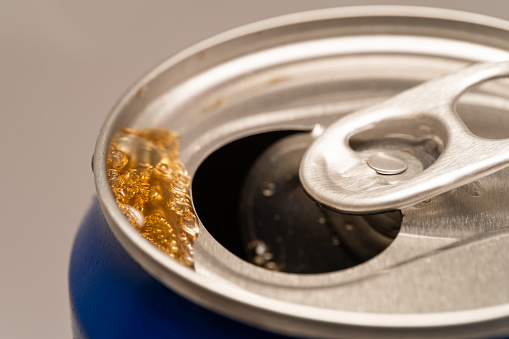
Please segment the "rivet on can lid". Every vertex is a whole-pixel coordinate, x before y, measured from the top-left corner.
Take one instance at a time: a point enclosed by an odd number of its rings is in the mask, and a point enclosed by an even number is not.
[[[402,159],[398,157],[393,154],[385,152],[379,152],[370,156],[367,161],[368,166],[375,170],[378,174],[387,175],[393,175],[403,173],[408,168],[408,164]]]

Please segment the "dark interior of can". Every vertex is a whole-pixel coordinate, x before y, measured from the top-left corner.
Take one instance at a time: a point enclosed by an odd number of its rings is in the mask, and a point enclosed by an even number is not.
[[[290,273],[310,274],[336,271],[352,267],[368,260],[380,253],[394,240],[401,226],[401,215],[399,211],[365,216],[341,214],[318,206],[304,191],[299,183],[298,172],[301,157],[311,141],[310,133],[299,131],[277,131],[258,134],[235,141],[216,151],[203,162],[194,176],[193,185],[193,198],[197,214],[211,235],[226,248],[237,256],[256,265],[269,269]],[[218,183],[229,183],[218,188]]]
[[[280,138],[290,135],[295,131],[267,133],[256,135],[233,142],[221,148],[208,157],[200,166],[193,179],[193,200],[198,216],[209,232],[215,239],[238,257],[245,258],[245,249],[242,243],[241,229],[238,224],[238,208],[241,197],[241,189],[247,173],[258,156],[268,147]],[[228,183],[219,187],[220,183]]]

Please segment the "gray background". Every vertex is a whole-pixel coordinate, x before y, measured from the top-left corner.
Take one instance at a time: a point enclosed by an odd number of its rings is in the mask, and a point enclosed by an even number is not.
[[[30,1],[0,0],[0,104],[2,119],[0,126],[1,149],[0,174],[0,210],[2,216],[0,242],[0,338],[72,338],[67,285],[67,270],[73,238],[94,194],[94,187],[90,163],[96,137],[103,121],[111,108],[127,88],[154,66],[173,54],[214,34],[257,20],[298,11],[330,7],[375,4],[400,4],[452,8],[509,19],[509,1],[360,1],[319,0],[193,1],[89,0],[85,1],[53,0]]]

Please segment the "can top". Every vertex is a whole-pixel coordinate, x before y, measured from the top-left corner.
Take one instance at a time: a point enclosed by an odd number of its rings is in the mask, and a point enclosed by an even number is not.
[[[462,207],[452,203],[454,196],[440,196],[401,211],[404,217],[401,231],[390,247],[372,260],[347,270],[323,274],[301,275],[268,271],[241,260],[221,246],[200,222],[200,234],[194,246],[195,271],[180,265],[141,237],[119,210],[108,186],[106,170],[106,153],[113,133],[121,127],[142,128],[157,126],[177,131],[181,137],[181,158],[192,177],[206,157],[231,141],[256,133],[288,129],[307,131],[324,129],[340,116],[382,101],[406,89],[477,62],[509,61],[509,22],[483,16],[447,10],[412,7],[377,6],[330,9],[296,14],[249,25],[223,34],[196,45],[169,59],[135,84],[118,103],[106,121],[99,136],[93,161],[97,192],[105,217],[119,241],[140,265],[163,283],[196,302],[243,321],[284,333],[320,337],[336,337],[339,330],[346,335],[390,337],[396,334],[448,336],[477,335],[508,330],[509,295],[506,285],[509,274],[503,252],[509,243],[505,215],[508,187],[506,172],[498,172],[487,181],[467,187],[465,192],[476,191],[485,197],[470,193]],[[502,81],[462,99],[457,104],[465,109],[464,121],[469,129],[484,132],[475,113],[484,111],[499,112],[509,108],[508,85]],[[486,220],[475,213],[484,209],[489,216]],[[496,187],[497,196],[493,197],[486,187]],[[503,118],[498,129],[508,131]],[[433,129],[437,126],[422,124],[423,128]],[[441,147],[433,138],[433,147]]]

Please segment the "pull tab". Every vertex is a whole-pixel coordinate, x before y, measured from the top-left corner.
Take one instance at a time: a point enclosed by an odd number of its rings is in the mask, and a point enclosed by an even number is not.
[[[322,135],[315,140],[303,157],[299,174],[304,189],[319,204],[341,212],[358,214],[363,213],[372,213],[404,208],[488,175],[509,165],[509,139],[489,140],[476,136],[469,131],[455,111],[455,105],[459,97],[470,87],[486,80],[509,76],[509,62],[476,64],[439,79],[430,81],[406,91],[382,103],[345,116],[328,127]],[[374,138],[378,140],[394,139],[398,134],[389,126],[399,126],[404,129],[406,125],[423,127],[432,126],[439,139],[440,148],[437,157],[428,165],[422,165],[411,152],[390,147],[380,150],[354,149],[353,144],[359,139]]]

